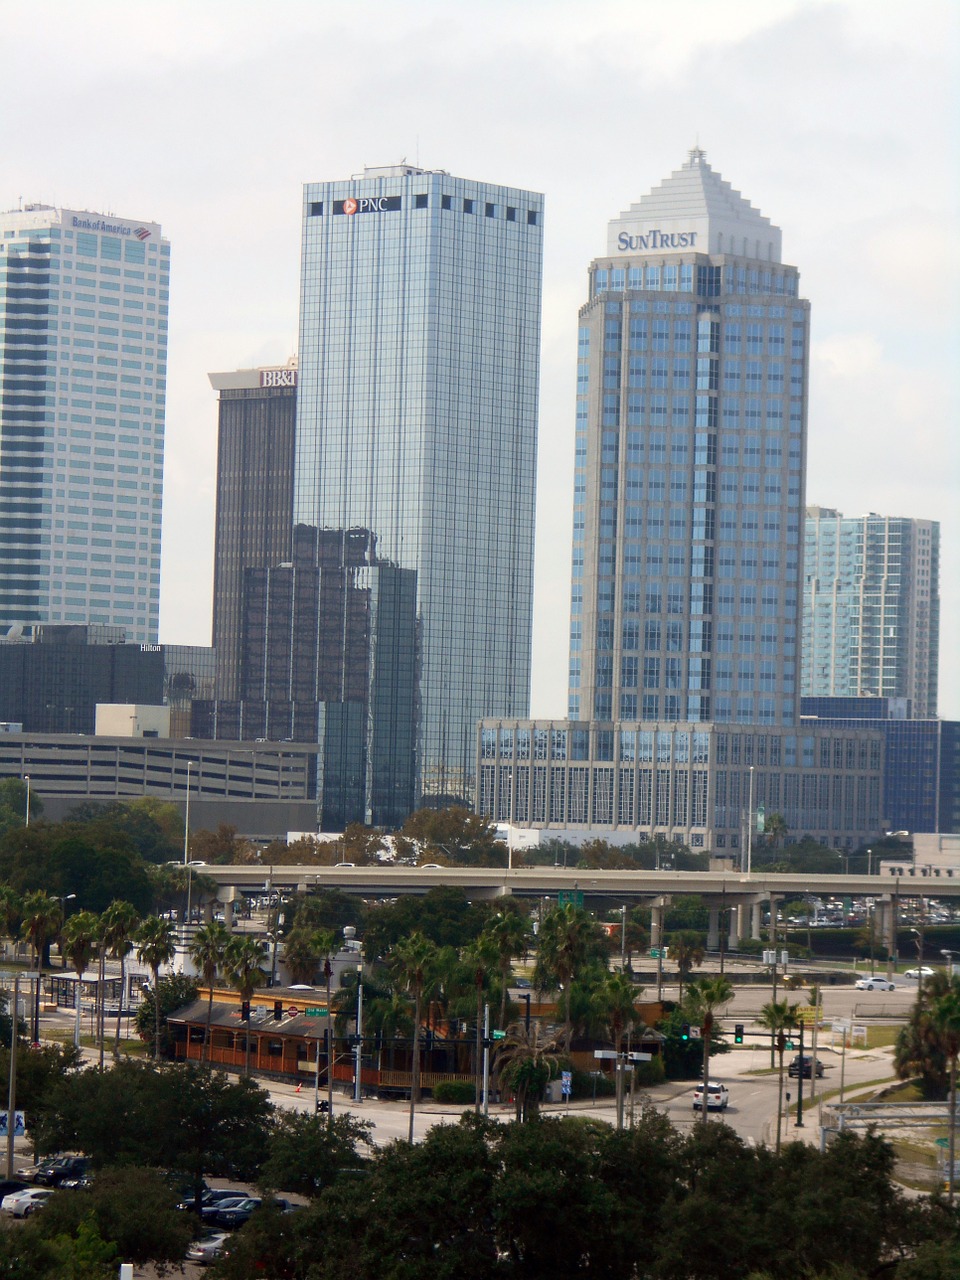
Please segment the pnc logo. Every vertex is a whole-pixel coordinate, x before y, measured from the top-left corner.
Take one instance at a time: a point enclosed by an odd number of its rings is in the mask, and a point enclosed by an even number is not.
[[[359,207],[358,201],[353,198],[346,198],[343,203],[343,210],[344,214],[351,215],[355,214]]]

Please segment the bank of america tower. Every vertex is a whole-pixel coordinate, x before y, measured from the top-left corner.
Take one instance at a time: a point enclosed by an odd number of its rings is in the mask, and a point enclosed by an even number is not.
[[[589,299],[580,311],[569,708],[571,719],[795,725],[798,714],[799,598],[803,523],[809,305],[798,297],[798,272],[781,262],[781,233],[712,169],[697,148],[682,167],[609,224],[607,250],[589,269]]]
[[[307,185],[304,194],[302,274],[294,520],[327,531],[367,530],[371,558],[417,572],[418,687],[418,770],[422,794],[467,800],[473,793],[477,720],[483,715],[528,715],[529,693],[543,202],[535,193],[401,165],[367,170],[352,179]]]

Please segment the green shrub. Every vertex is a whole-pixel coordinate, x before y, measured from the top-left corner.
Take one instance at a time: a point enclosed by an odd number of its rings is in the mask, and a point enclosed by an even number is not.
[[[666,1078],[666,1073],[664,1061],[660,1055],[656,1055],[648,1062],[642,1062],[636,1065],[637,1082],[640,1087],[650,1087],[664,1082]]]
[[[475,1086],[472,1082],[462,1081],[442,1081],[432,1089],[432,1097],[435,1102],[447,1104],[468,1105],[474,1104],[476,1097]]]
[[[571,1097],[575,1099],[591,1099],[595,1097],[610,1097],[615,1093],[615,1083],[613,1077],[596,1072],[572,1070]]]

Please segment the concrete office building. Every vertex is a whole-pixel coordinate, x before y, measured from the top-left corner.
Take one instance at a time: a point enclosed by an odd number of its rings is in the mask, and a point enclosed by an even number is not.
[[[473,797],[477,720],[484,715],[522,716],[528,713],[529,693],[543,202],[538,194],[402,165],[368,170],[349,180],[307,184],[304,193],[298,408],[294,519],[322,531],[365,529],[375,537],[379,560],[416,573],[419,644],[418,790],[428,799]]]
[[[807,508],[805,531],[802,674],[802,695],[809,697],[871,697],[909,699],[915,717],[934,717],[937,713],[939,630],[939,523],[935,521],[870,515],[848,518],[835,510],[814,506]]]
[[[35,204],[0,214],[0,627],[43,622],[122,625],[131,641],[155,643],[158,635],[160,556],[170,248],[156,223]]]
[[[791,829],[846,847],[879,828],[880,735],[869,731],[840,745],[814,731],[798,734],[801,560],[806,448],[809,304],[799,297],[798,271],[781,260],[781,233],[711,168],[698,148],[681,168],[609,224],[606,252],[592,263],[579,328],[568,725],[487,720],[480,729],[479,810],[501,821],[566,825],[625,826],[664,834],[697,847],[738,848],[751,806],[782,811]],[[543,778],[531,771],[537,742],[556,763]]]
[[[213,605],[213,642],[217,657],[217,698],[234,699],[239,696],[243,574],[247,568],[264,569],[290,562],[292,553],[293,511],[294,439],[296,420],[297,371],[295,358],[284,365],[209,374],[211,384],[219,394],[218,446]]]

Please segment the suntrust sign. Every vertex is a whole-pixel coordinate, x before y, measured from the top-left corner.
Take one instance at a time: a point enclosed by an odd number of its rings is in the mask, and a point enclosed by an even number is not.
[[[623,252],[638,251],[666,251],[685,248],[692,248],[696,247],[697,231],[665,232],[659,229],[651,229],[647,233],[634,235],[626,232],[621,232],[618,237],[617,244],[618,249]]]

